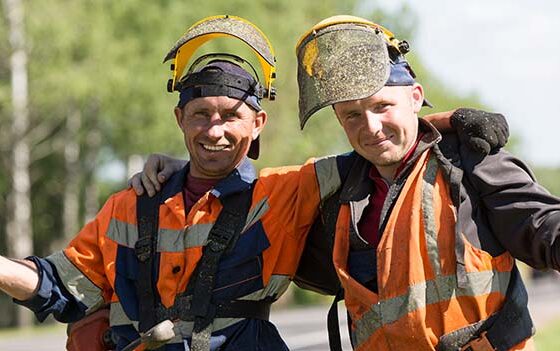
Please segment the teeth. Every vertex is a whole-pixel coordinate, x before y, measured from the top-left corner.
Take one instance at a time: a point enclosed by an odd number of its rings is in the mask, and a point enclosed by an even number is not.
[[[209,151],[219,151],[223,150],[228,146],[226,145],[212,145],[202,144],[203,148]]]

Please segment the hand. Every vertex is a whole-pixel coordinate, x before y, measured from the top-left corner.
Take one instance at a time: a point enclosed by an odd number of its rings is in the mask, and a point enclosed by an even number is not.
[[[461,142],[467,145],[476,152],[486,155],[492,151],[503,147],[507,142],[509,135],[509,127],[504,115],[497,113],[491,113],[479,110],[467,108],[460,108],[453,113],[450,119],[451,124],[456,131]]]
[[[151,154],[148,158],[145,164],[142,172],[137,173],[128,180],[128,187],[132,187],[138,196],[142,195],[146,190],[150,197],[154,196],[157,192],[161,190],[161,185],[167,181],[173,174],[181,169],[185,166],[186,161],[174,158],[161,154]]]

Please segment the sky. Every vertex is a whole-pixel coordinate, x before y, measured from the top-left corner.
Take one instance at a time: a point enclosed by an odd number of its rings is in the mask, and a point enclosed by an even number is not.
[[[391,12],[398,11],[405,2],[418,14],[419,27],[415,37],[409,41],[413,50],[420,56],[426,67],[451,89],[461,94],[476,94],[485,105],[491,110],[503,113],[509,121],[511,133],[520,141],[514,153],[535,166],[560,167],[560,115],[558,108],[560,101],[560,26],[558,20],[560,16],[560,1],[550,0],[482,0],[456,1],[432,0],[365,0],[366,5],[379,5]]]

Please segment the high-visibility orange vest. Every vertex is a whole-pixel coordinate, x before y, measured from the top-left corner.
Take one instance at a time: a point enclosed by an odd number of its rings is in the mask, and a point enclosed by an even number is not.
[[[485,319],[502,308],[514,264],[514,258],[507,252],[495,257],[484,251],[471,245],[465,238],[458,244],[455,238],[456,210],[453,205],[444,174],[432,152],[427,150],[418,159],[392,209],[376,252],[378,293],[374,293],[354,279],[349,273],[348,260],[350,252],[351,209],[349,204],[342,204],[337,221],[333,257],[335,267],[345,292],[345,304],[352,320],[351,329],[352,343],[356,350],[434,350],[441,336]],[[458,284],[456,266],[455,245],[464,245],[466,284]],[[532,350],[532,341],[528,339],[515,347],[514,350]]]

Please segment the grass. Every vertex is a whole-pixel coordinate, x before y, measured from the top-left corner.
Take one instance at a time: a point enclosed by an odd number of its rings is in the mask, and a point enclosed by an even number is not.
[[[544,328],[538,330],[535,337],[536,345],[536,349],[539,351],[556,351],[560,349],[560,320],[551,323]]]

